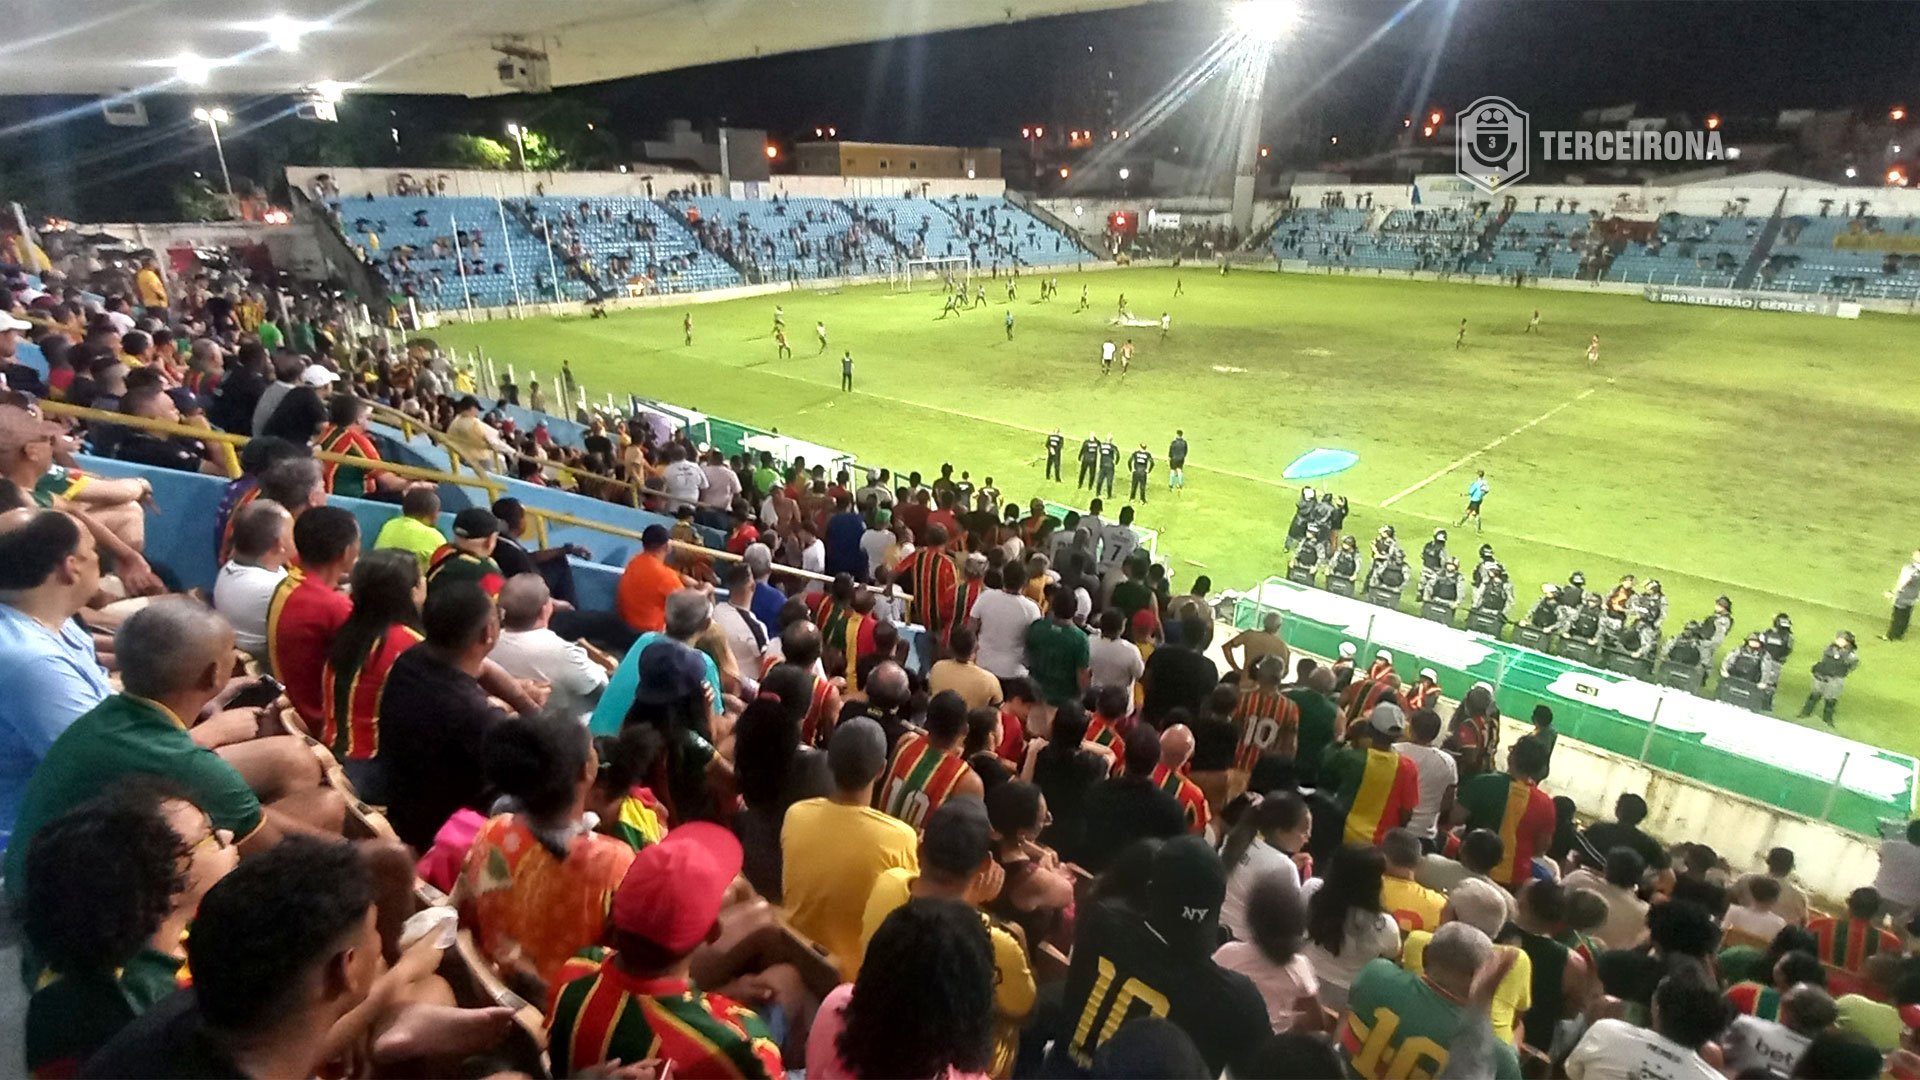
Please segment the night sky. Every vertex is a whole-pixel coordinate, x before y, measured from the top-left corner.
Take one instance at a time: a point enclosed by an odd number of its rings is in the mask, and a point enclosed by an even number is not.
[[[1734,132],[1741,117],[1763,119],[1784,108],[1920,107],[1920,2],[1628,2],[1624,0],[1421,0],[1413,5],[1365,0],[1309,0],[1299,35],[1276,49],[1266,102],[1266,138],[1284,144],[1293,133],[1314,146],[1287,163],[1312,168],[1325,134],[1339,134],[1342,152],[1379,148],[1399,133],[1401,117],[1435,107],[1451,111],[1484,94],[1506,95],[1549,125],[1592,107],[1637,103],[1642,113],[1723,114]],[[418,165],[429,142],[445,132],[468,131],[500,138],[506,118],[529,122],[572,101],[596,110],[609,132],[634,148],[675,118],[767,129],[783,145],[832,123],[843,138],[981,145],[1017,141],[1022,124],[1104,127],[1087,91],[1097,84],[1119,92],[1119,127],[1188,67],[1226,27],[1218,3],[1174,2],[725,64],[565,89],[546,99],[348,98],[333,138],[385,139],[390,124],[404,134],[400,156],[373,161]],[[32,204],[42,191],[58,191],[72,210],[103,219],[165,217],[166,191],[187,169],[213,169],[212,156],[183,99],[150,99],[155,126],[145,131],[107,128],[85,101],[0,98],[0,194]],[[228,155],[238,175],[271,176],[286,162],[311,161],[324,141],[314,125],[281,118],[286,100],[229,101],[246,121],[229,134]],[[1166,147],[1220,122],[1225,80],[1217,79],[1170,116],[1144,151]],[[31,117],[74,105],[77,119],[21,135],[10,128]]]

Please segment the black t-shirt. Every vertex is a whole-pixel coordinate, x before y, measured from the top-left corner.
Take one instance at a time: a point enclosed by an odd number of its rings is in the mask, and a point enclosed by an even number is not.
[[[503,577],[510,578],[519,574],[537,572],[537,567],[530,555],[520,544],[503,534],[499,537],[492,556]]]
[[[278,437],[304,447],[328,420],[328,408],[313,387],[298,386],[289,390],[269,418],[261,433],[265,435]]]
[[[1650,869],[1665,869],[1670,861],[1666,850],[1658,841],[1635,826],[1628,826],[1615,821],[1595,823],[1586,830],[1585,837],[1587,843],[1602,859],[1616,847],[1629,847],[1641,855]]]
[[[218,1047],[208,1035],[193,990],[183,989],[170,995],[122,1030],[79,1069],[78,1076],[103,1080],[136,1080],[140,1078],[163,1078],[167,1080],[224,1080],[246,1076],[224,1050]]]
[[[1062,436],[1055,434],[1047,437],[1045,445],[1047,453],[1049,457],[1058,457],[1062,450],[1064,441]]]
[[[584,437],[582,445],[587,453],[611,460],[614,452],[614,445],[612,439],[604,433],[590,433]]]
[[[1081,908],[1063,1000],[1061,1022],[1045,1072],[1051,1076],[1086,1076],[1095,1050],[1129,1019],[1161,1015],[1190,1037],[1212,1076],[1228,1069],[1248,1077],[1247,1058],[1271,1036],[1266,1009],[1258,990],[1246,976],[1222,968],[1210,959],[1211,943],[1183,948],[1168,942],[1140,916],[1107,902]]]
[[[1166,646],[1154,651],[1144,667],[1145,693],[1141,716],[1158,727],[1173,708],[1184,708],[1197,716],[1208,696],[1220,680],[1217,666],[1200,652],[1186,647]]]
[[[201,460],[202,446],[197,442],[181,438],[159,437],[137,430],[129,430],[122,434],[114,445],[114,457],[122,461],[186,472],[197,472]]]
[[[1232,721],[1202,714],[1191,725],[1195,748],[1190,764],[1191,771],[1200,772],[1222,771],[1230,768],[1237,750],[1238,736]]]
[[[484,813],[491,802],[481,760],[481,745],[488,730],[507,716],[491,704],[477,680],[440,659],[432,650],[423,645],[406,650],[393,664],[380,701],[378,760],[386,766],[389,797],[387,816],[400,838],[421,852],[431,847],[437,831],[454,812],[465,807]]]
[[[1098,459],[1100,451],[1100,445],[1097,440],[1090,439],[1081,443],[1080,460],[1084,463],[1091,463]]]
[[[1129,456],[1129,464],[1131,472],[1138,474],[1143,474],[1150,470],[1153,462],[1152,454],[1145,450],[1136,450]]]
[[[1176,466],[1184,462],[1188,452],[1188,443],[1182,438],[1177,438],[1170,443],[1168,456],[1170,463]]]
[[[268,381],[258,373],[248,368],[236,367],[227,370],[213,399],[207,406],[209,422],[220,430],[245,434],[251,434],[251,418]]]
[[[1089,791],[1108,775],[1105,760],[1089,751],[1079,750],[1069,757],[1057,752],[1051,745],[1036,754],[1032,781],[1041,789],[1053,820],[1040,834],[1041,842],[1063,852],[1077,853],[1081,837],[1085,801]]]
[[[1170,839],[1186,832],[1184,812],[1176,799],[1143,776],[1123,776],[1098,783],[1087,793],[1083,809],[1083,834],[1075,862],[1095,874],[1104,872],[1118,854],[1137,840],[1148,838]]]
[[[1102,469],[1111,470],[1116,466],[1119,455],[1118,445],[1110,442],[1101,444],[1099,450],[1099,462]]]

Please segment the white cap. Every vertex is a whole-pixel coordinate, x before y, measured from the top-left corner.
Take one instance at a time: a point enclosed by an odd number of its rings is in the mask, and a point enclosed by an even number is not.
[[[1339,656],[1344,659],[1352,659],[1356,654],[1356,646],[1350,642],[1343,642],[1339,647]]]
[[[327,387],[338,381],[339,377],[336,373],[320,365],[316,364],[306,367],[301,376],[301,383],[309,387],[318,388]]]
[[[1383,660],[1390,662],[1394,659],[1389,650],[1381,649],[1376,652],[1376,659]]]
[[[1432,667],[1422,668],[1419,674],[1420,677],[1437,683],[1437,672]]]
[[[15,318],[8,312],[0,311],[0,331],[25,331],[32,328],[32,323]]]

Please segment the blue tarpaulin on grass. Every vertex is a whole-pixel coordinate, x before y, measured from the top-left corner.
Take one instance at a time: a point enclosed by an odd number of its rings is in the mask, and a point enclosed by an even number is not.
[[[1287,479],[1307,479],[1325,476],[1344,471],[1358,462],[1358,455],[1348,451],[1323,448],[1316,448],[1297,458],[1287,467],[1283,475]]]

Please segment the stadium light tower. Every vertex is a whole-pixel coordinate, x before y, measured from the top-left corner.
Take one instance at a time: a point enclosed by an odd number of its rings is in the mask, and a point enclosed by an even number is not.
[[[1298,0],[1240,0],[1228,8],[1228,17],[1241,42],[1241,57],[1246,79],[1241,97],[1247,104],[1247,116],[1240,137],[1234,172],[1230,224],[1237,235],[1244,236],[1251,229],[1262,123],[1262,102],[1273,46],[1291,35],[1297,28],[1302,14]]]
[[[527,130],[516,122],[508,122],[507,131],[515,140],[518,151],[519,165],[523,181],[523,198],[528,195],[527,165],[525,143],[524,138]]]
[[[208,108],[196,107],[192,114],[194,119],[207,125],[210,132],[223,179],[223,183],[227,197],[231,200],[235,195],[224,153],[219,127],[230,121],[231,117],[228,111],[221,107]]]

